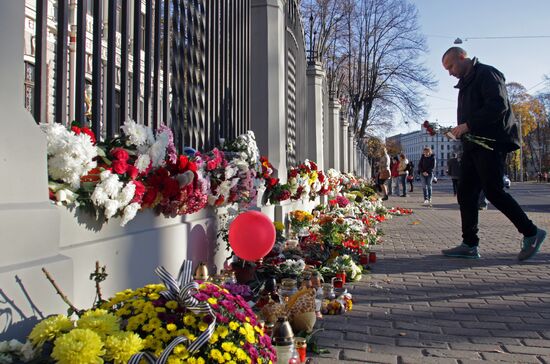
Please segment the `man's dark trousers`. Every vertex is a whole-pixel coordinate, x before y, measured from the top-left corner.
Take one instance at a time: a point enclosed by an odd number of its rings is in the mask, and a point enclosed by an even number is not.
[[[461,214],[463,238],[463,242],[470,246],[477,246],[479,242],[478,231],[478,199],[479,193],[483,189],[487,199],[513,223],[519,232],[525,236],[534,236],[537,232],[537,228],[524,212],[514,198],[504,191],[503,181],[504,165],[506,154],[476,146],[463,152],[461,167],[461,177],[458,187],[458,199]]]

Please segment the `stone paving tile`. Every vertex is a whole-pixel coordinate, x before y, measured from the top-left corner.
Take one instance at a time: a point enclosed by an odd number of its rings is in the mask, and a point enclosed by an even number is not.
[[[320,346],[328,348],[330,353],[314,357],[316,363],[447,363],[464,364],[481,362],[550,363],[550,243],[545,244],[535,259],[521,264],[515,261],[521,236],[503,215],[492,207],[480,213],[480,250],[482,260],[463,260],[444,257],[440,253],[441,249],[457,245],[461,240],[460,217],[456,200],[449,192],[449,181],[435,185],[433,208],[423,207],[419,187],[408,198],[398,199],[390,197],[385,206],[399,206],[414,209],[414,215],[397,217],[382,225],[384,243],[375,248],[379,257],[370,274],[364,274],[362,282],[352,282],[349,288],[354,297],[354,310],[343,316],[325,316],[318,324],[326,330],[316,335]],[[546,229],[550,229],[550,212],[539,211],[527,213],[533,221]],[[517,184],[510,190],[512,194],[523,187]]]

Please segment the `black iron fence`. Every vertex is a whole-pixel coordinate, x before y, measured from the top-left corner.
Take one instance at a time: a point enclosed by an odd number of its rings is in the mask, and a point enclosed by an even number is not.
[[[291,0],[286,2],[285,9],[286,47],[285,61],[286,60],[286,114],[287,166],[295,166],[297,162],[297,139],[303,142],[307,140],[306,115],[306,54],[303,28],[298,6],[295,0]]]
[[[189,146],[200,149],[208,149],[219,144],[220,139],[231,139],[249,129],[249,66],[250,0],[69,0],[36,0],[34,51],[34,78],[25,84],[33,88],[32,111],[37,122],[53,121],[66,124],[74,120],[92,127],[97,136],[104,138],[116,136],[122,123],[130,118],[155,129],[161,122],[172,127],[177,147]],[[53,61],[55,71],[53,82],[49,82],[47,63]],[[48,35],[55,37],[55,51],[48,53]],[[53,112],[47,113],[48,104],[53,104]],[[54,30],[47,25],[54,21]],[[91,94],[87,91],[91,83]],[[74,17],[68,16],[74,10]]]

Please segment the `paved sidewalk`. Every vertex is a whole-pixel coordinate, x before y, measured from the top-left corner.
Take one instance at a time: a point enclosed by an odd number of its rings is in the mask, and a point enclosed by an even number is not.
[[[516,260],[521,236],[503,214],[493,208],[480,212],[480,260],[466,260],[442,257],[440,249],[457,245],[461,241],[460,220],[456,198],[442,190],[445,186],[440,183],[435,188],[432,208],[422,206],[420,187],[407,198],[391,197],[386,205],[413,208],[414,214],[395,218],[381,226],[385,234],[383,243],[376,248],[379,258],[371,273],[350,287],[354,297],[354,310],[342,316],[326,316],[317,326],[327,329],[317,334],[319,346],[329,349],[331,353],[315,358],[315,363],[468,363],[477,361],[523,363],[550,363],[550,238],[546,241],[540,252],[533,260],[520,264]],[[533,210],[527,213],[534,222],[549,231],[550,225],[550,211]]]

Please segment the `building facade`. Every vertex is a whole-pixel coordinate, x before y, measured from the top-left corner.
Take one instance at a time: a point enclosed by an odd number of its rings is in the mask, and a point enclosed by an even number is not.
[[[422,155],[422,149],[426,146],[431,148],[436,157],[436,167],[434,175],[438,177],[442,177],[446,176],[447,164],[448,159],[452,158],[452,153],[460,151],[461,145],[459,141],[452,141],[442,135],[430,136],[422,126],[420,130],[404,134],[399,134],[386,138],[386,143],[390,143],[401,146],[401,150],[409,160],[413,162],[415,167],[415,173],[417,173],[416,167]]]

